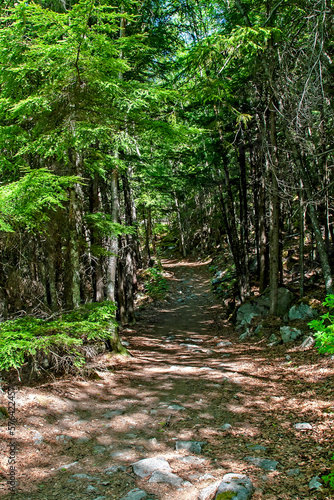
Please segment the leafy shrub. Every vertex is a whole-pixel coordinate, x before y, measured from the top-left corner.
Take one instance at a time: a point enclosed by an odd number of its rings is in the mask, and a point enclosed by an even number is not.
[[[323,481],[324,479],[325,484],[328,484],[329,488],[333,490],[334,490],[334,469],[327,475],[322,476]],[[333,454],[332,460],[334,460],[334,456]]]
[[[37,371],[46,365],[56,371],[69,371],[80,368],[84,365],[86,358],[97,353],[104,345],[121,348],[118,338],[117,329],[117,324],[115,320],[115,304],[111,302],[104,302],[84,305],[80,308],[53,320],[43,320],[27,316],[21,319],[4,321],[0,326],[0,370],[7,371],[14,368],[18,370],[26,363],[30,364]]]
[[[145,275],[145,289],[147,294],[154,300],[158,300],[164,298],[168,290],[168,285],[167,281],[163,276],[161,268],[155,266],[146,270]]]
[[[328,295],[322,305],[329,308],[329,311],[321,316],[317,319],[315,319],[308,323],[309,326],[316,331],[315,335],[316,341],[316,345],[320,353],[334,353],[334,315],[330,313],[334,306],[334,295]]]

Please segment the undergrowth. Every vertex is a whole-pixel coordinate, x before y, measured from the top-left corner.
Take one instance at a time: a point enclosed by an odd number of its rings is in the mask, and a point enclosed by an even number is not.
[[[154,300],[160,300],[164,298],[168,290],[168,285],[167,281],[163,275],[161,267],[157,266],[145,270],[145,280],[144,284],[146,293]]]
[[[94,356],[105,347],[117,350],[122,348],[118,338],[115,316],[116,307],[113,302],[87,304],[56,319],[43,320],[28,316],[21,319],[9,320],[0,323],[0,370],[6,372],[12,369],[19,371],[26,363],[36,371],[47,368],[52,371],[64,371],[68,372],[82,367],[87,358]]]
[[[334,307],[334,295],[328,295],[322,305],[329,308],[329,311],[318,318],[313,320],[308,324],[311,328],[315,330],[316,345],[320,353],[334,353],[334,315],[330,313]]]

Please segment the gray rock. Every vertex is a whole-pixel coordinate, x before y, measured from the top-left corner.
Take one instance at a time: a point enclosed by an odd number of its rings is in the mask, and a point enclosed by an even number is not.
[[[228,341],[222,341],[218,343],[217,346],[218,347],[228,347],[233,345],[232,342]]]
[[[110,475],[116,474],[118,472],[126,472],[126,467],[121,465],[116,465],[118,466],[112,466],[104,470],[105,474]]]
[[[253,318],[253,317],[260,316],[262,312],[261,308],[259,308],[256,304],[254,300],[252,305],[252,303],[246,303],[240,306],[237,313],[237,322],[250,325]]]
[[[281,287],[279,288],[278,289],[277,310],[277,312],[278,316],[282,316],[287,313],[290,306],[294,298],[294,294],[286,288]]]
[[[86,489],[87,492],[90,493],[97,492],[98,490],[97,488],[91,485],[88,485]]]
[[[168,406],[168,409],[176,410],[177,411],[182,410],[186,409],[185,408],[179,405],[175,404],[173,405]]]
[[[107,412],[102,415],[103,418],[109,418],[107,419],[114,417],[114,416],[118,416],[124,413],[124,411],[122,410],[115,410]]]
[[[278,463],[277,461],[262,458],[256,457],[249,457],[249,456],[244,458],[244,460],[250,463],[267,471],[272,471],[276,470]]]
[[[254,489],[251,481],[246,475],[229,473],[225,475],[223,479],[218,488],[215,498],[217,500],[224,500],[224,495],[222,494],[234,493],[233,500],[247,500],[251,498]],[[229,498],[226,494],[226,498]]]
[[[183,449],[188,451],[192,453],[201,453],[202,446],[206,443],[203,442],[193,441],[177,441],[175,444],[175,449],[177,450],[181,450]]]
[[[301,331],[295,328],[292,328],[288,326],[284,326],[280,328],[280,331],[281,337],[284,343],[290,342],[295,340],[299,338],[303,335]]]
[[[71,437],[67,435],[59,435],[57,436],[56,437],[56,441],[67,443],[71,440]]]
[[[147,493],[143,490],[138,489],[140,488],[135,488],[127,493],[123,498],[122,496],[122,500],[142,500],[147,498]]]
[[[314,317],[318,314],[316,310],[306,304],[301,304],[298,306],[295,305],[290,308],[288,316],[290,321],[297,320],[305,320],[310,319]]]
[[[291,477],[296,476],[298,476],[300,473],[300,469],[298,468],[294,468],[296,469],[291,469],[287,471],[287,475]]]
[[[42,434],[41,434],[37,431],[36,430],[33,437],[33,441],[35,445],[37,445],[41,444],[44,440],[44,438]]]
[[[80,444],[84,444],[89,442],[90,440],[90,438],[86,437],[81,437],[77,439],[77,443]]]
[[[312,430],[313,428],[311,424],[307,423],[298,423],[294,425],[294,428],[299,431],[301,431]]]
[[[184,456],[186,457],[181,457],[177,459],[180,461],[189,464],[196,464],[205,462],[205,459],[203,458],[192,456]]]
[[[104,496],[99,496],[94,499],[92,500],[106,500],[106,497]]]
[[[151,475],[155,471],[159,471],[165,473],[170,473],[172,470],[169,464],[164,457],[153,457],[151,458],[143,459],[139,461],[132,464],[133,469],[135,474],[140,477],[144,478]]]
[[[184,480],[175,474],[174,474],[170,472],[162,472],[158,470],[154,471],[149,480],[150,483],[163,483],[168,484],[175,487],[179,487],[183,485],[184,484]]]
[[[76,479],[80,479],[95,480],[99,480],[99,478],[98,477],[94,477],[84,473],[79,473],[71,475],[71,478]]]
[[[307,336],[302,343],[299,348],[301,350],[306,350],[312,348],[315,344],[315,339],[311,336]]]
[[[239,336],[239,340],[243,340],[247,339],[248,336],[249,338],[250,332],[249,328],[247,328],[246,331]]]
[[[124,461],[129,460],[132,454],[132,449],[128,448],[130,449],[125,449],[113,452],[109,455],[113,458],[117,460],[122,460]]]
[[[218,481],[217,481],[208,486],[201,491],[198,496],[198,500],[211,500],[216,492],[221,482],[220,480]]]
[[[225,430],[231,429],[232,427],[232,425],[228,423],[223,424],[220,428],[220,429]]]
[[[309,489],[311,490],[315,490],[320,491],[323,485],[322,484],[320,481],[320,478],[317,476],[313,477],[309,483]]]
[[[61,470],[66,470],[78,464],[80,462],[76,461],[75,462],[68,464],[63,465],[60,467],[56,469],[56,471]]]
[[[274,334],[272,334],[269,338],[269,342],[276,342],[278,340],[276,335]]]

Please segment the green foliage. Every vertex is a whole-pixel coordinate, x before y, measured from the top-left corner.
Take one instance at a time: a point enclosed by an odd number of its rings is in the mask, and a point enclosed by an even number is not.
[[[325,484],[328,484],[329,488],[333,490],[334,490],[334,469],[327,475],[322,476],[323,481],[324,479]],[[332,457],[332,460],[334,460],[334,454]]]
[[[81,368],[85,361],[85,347],[101,342],[113,340],[117,329],[117,324],[115,320],[115,304],[110,302],[88,304],[57,319],[53,320],[45,320],[28,317],[21,319],[4,321],[0,326],[0,370],[8,371],[13,368],[18,370],[27,362],[38,367],[47,358],[56,370]]]
[[[79,178],[75,176],[63,176],[59,177],[46,169],[43,168],[34,170],[26,169],[21,179],[16,182],[12,182],[0,188],[0,231],[13,232],[15,227],[23,227],[28,230],[41,229],[41,225],[50,219],[48,211],[63,207],[63,204],[68,198],[67,188],[71,186],[76,182],[79,182]]]
[[[334,306],[334,295],[328,295],[323,303],[323,306],[328,307],[329,311],[321,316],[320,318],[313,320],[308,324],[311,328],[315,330],[316,344],[318,348],[320,353],[334,353],[334,315],[330,313]]]
[[[168,285],[167,281],[162,274],[161,268],[157,267],[153,267],[147,269],[145,273],[146,277],[145,284],[145,289],[148,295],[154,300],[158,300],[164,298],[168,290]]]

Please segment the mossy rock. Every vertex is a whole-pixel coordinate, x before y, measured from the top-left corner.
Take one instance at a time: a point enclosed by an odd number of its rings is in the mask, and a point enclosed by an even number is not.
[[[233,492],[222,492],[224,493],[219,493],[215,500],[232,500],[237,497],[237,494]]]

